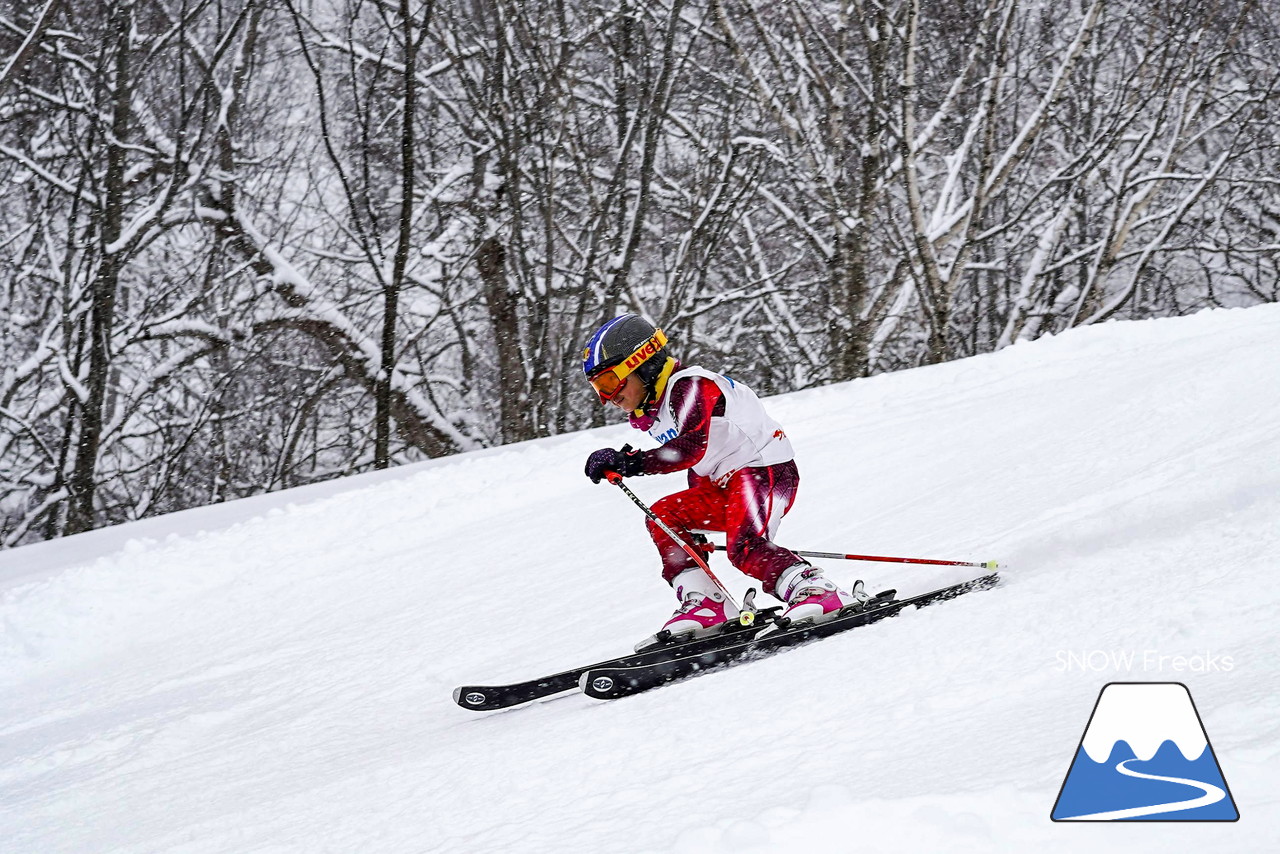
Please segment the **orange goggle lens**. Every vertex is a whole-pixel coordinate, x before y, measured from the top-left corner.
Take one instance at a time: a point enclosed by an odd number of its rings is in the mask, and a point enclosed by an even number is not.
[[[626,374],[619,376],[616,369],[623,367],[620,365],[607,369],[588,380],[599,396],[602,403],[610,401],[617,393],[625,382]]]

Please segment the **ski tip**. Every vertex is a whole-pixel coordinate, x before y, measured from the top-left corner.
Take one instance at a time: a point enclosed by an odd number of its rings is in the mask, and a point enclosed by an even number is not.
[[[990,570],[997,570],[1004,569],[1005,567],[994,560],[984,562],[983,567]]]
[[[491,707],[489,698],[486,693],[488,689],[468,686],[454,688],[452,695],[455,703],[463,708],[471,710],[487,710]]]
[[[987,575],[977,579],[971,582],[973,590],[989,590],[1003,584],[1003,577],[997,572],[993,571]]]

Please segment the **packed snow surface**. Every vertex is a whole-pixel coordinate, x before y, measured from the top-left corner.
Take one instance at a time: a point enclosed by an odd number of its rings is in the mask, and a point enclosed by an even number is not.
[[[1168,320],[1089,327],[976,358],[773,398],[766,403],[798,449],[801,493],[778,538],[796,549],[997,561],[1008,565],[1003,585],[769,658],[608,704],[573,695],[496,714],[466,712],[451,701],[455,685],[519,680],[619,654],[658,628],[674,607],[635,507],[616,489],[581,476],[588,452],[638,438],[624,425],[468,454],[0,553],[0,849],[6,852],[458,852],[949,851],[1274,851],[1280,828],[1280,304]],[[1053,824],[1049,814],[1103,684],[1115,681],[1183,682],[1190,690],[1241,816],[1238,823]],[[834,579],[915,593],[964,577],[968,570],[827,561]],[[650,502],[682,486],[676,475],[630,482]],[[747,584],[718,557],[717,569],[740,592]]]

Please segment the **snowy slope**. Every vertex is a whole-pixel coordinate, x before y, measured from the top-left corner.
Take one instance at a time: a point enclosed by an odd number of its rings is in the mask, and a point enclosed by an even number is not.
[[[638,511],[613,488],[584,480],[580,465],[590,449],[635,438],[621,426],[449,458],[354,482],[272,496],[0,554],[0,847],[4,852],[484,852],[799,851],[820,843],[838,851],[1273,851],[1280,828],[1280,309],[1280,305],[1169,320],[1096,326],[972,359],[773,399],[768,404],[796,443],[804,482],[779,539],[797,548],[1001,561],[1011,565],[1005,585],[765,660],[611,704],[574,696],[488,716],[457,709],[449,694],[461,682],[514,680],[618,653],[662,623],[675,603],[657,574]],[[1242,817],[1235,824],[1052,824],[1048,816],[1102,685],[1121,680],[1183,681],[1190,688]],[[955,578],[958,571],[877,564],[826,564],[833,578],[912,592]],[[649,501],[680,486],[680,476],[632,481]]]

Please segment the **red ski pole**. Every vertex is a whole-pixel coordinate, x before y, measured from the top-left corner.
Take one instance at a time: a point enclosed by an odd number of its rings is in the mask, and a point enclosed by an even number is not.
[[[732,605],[740,612],[739,621],[742,626],[753,626],[755,614],[754,608],[740,606],[736,599],[716,576],[696,550],[682,539],[637,496],[624,484],[622,474],[606,471],[605,476],[608,481],[617,486],[669,537],[680,546],[698,565],[721,591]]]
[[[977,567],[994,570],[1000,568],[997,561],[974,562],[886,556],[847,554],[824,552],[795,550],[791,552],[798,556],[825,559],[849,560],[950,566]],[[723,545],[715,545],[714,549],[718,551],[727,551],[727,547]]]

